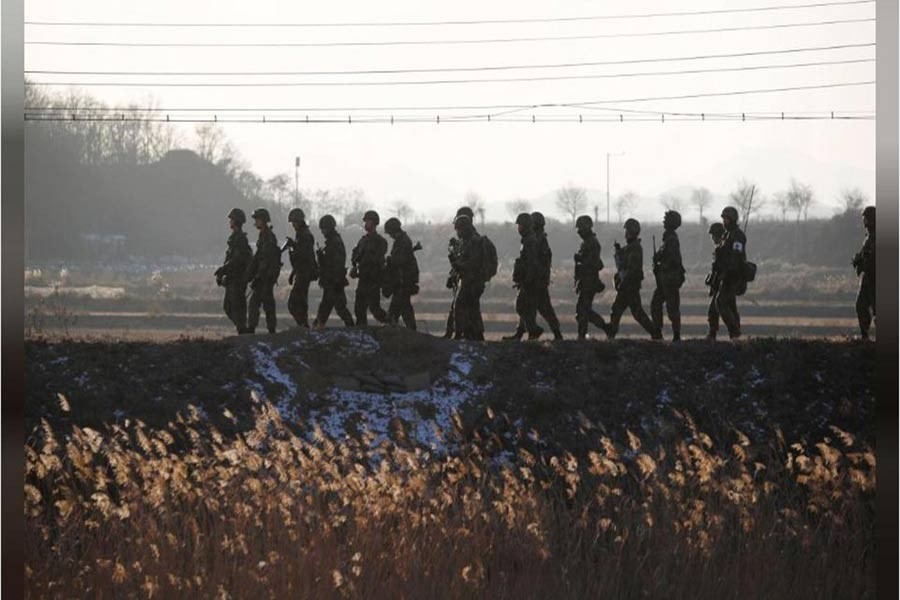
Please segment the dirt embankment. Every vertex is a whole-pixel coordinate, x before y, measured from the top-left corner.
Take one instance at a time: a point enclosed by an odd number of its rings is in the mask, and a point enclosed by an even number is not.
[[[760,444],[783,438],[785,444],[829,436],[834,426],[874,445],[874,345],[856,342],[759,339],[734,344],[691,341],[677,345],[644,341],[474,344],[446,341],[392,327],[367,330],[332,329],[311,333],[287,332],[274,335],[166,343],[126,342],[29,342],[26,347],[26,428],[31,432],[44,417],[55,426],[70,424],[94,427],[137,419],[157,428],[194,409],[227,436],[252,427],[254,407],[268,400],[290,426],[313,437],[317,428],[332,438],[370,434],[374,445],[385,439],[442,452],[453,447],[453,436],[488,435],[490,452],[508,456],[520,445],[561,446],[575,452],[595,446],[600,436],[624,439],[629,430],[647,439],[674,435],[686,415],[717,444],[732,444],[741,434]]]

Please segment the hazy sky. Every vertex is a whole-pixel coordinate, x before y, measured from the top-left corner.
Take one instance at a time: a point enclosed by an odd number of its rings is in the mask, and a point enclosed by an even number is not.
[[[111,105],[152,100],[162,108],[275,108],[468,106],[615,101],[590,108],[525,111],[515,116],[537,115],[538,123],[446,123],[453,111],[376,111],[353,116],[442,115],[444,124],[228,124],[223,127],[243,156],[265,177],[293,171],[294,155],[302,156],[301,188],[360,186],[381,209],[403,199],[429,218],[444,218],[453,213],[468,190],[481,194],[488,203],[488,218],[507,218],[504,202],[516,197],[537,198],[568,182],[606,191],[606,152],[626,153],[612,158],[611,195],[630,189],[644,197],[637,216],[658,218],[661,208],[655,196],[675,187],[703,185],[724,196],[742,176],[758,182],[764,194],[785,188],[792,176],[814,185],[818,203],[810,213],[832,214],[841,187],[857,187],[874,197],[875,121],[628,123],[608,123],[576,123],[577,116],[620,115],[617,109],[698,112],[875,112],[875,86],[627,103],[635,98],[868,81],[876,79],[874,62],[835,65],[678,75],[439,85],[256,87],[91,87],[86,90]],[[218,48],[26,46],[26,69],[101,71],[325,71],[498,66],[629,60],[754,52],[875,42],[875,22],[795,28],[520,43],[434,45]],[[181,23],[281,23],[463,20],[629,14],[781,5],[781,0],[572,2],[503,1],[418,2],[190,2],[165,0],[152,3],[34,0],[26,4],[26,20]],[[750,26],[874,17],[874,3],[715,15],[541,23],[406,27],[259,27],[237,28],[110,27],[105,28],[26,26],[26,40],[161,42],[326,42],[476,39],[545,36],[597,35]],[[40,81],[217,82],[322,82],[471,79],[632,73],[774,65],[875,58],[874,46],[821,51],[701,60],[519,70],[358,75],[198,76],[31,75]],[[571,123],[540,123],[541,116],[565,115]],[[184,139],[190,144],[193,125],[183,125]],[[346,118],[347,112],[310,113]],[[248,113],[272,118],[277,112]],[[808,4],[815,0],[794,0],[789,4]]]

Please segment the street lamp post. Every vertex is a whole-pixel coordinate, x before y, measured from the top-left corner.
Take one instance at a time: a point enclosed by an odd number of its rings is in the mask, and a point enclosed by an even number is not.
[[[300,157],[296,155],[295,160],[295,202],[299,204],[299,175]]]
[[[606,152],[606,178],[607,188],[606,192],[607,206],[607,211],[606,220],[607,224],[610,223],[610,162],[609,160],[611,156],[622,156],[626,153],[623,152],[619,153],[612,153]]]

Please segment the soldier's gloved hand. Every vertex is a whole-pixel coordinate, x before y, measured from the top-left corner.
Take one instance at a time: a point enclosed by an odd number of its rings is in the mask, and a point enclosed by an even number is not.
[[[575,262],[581,262],[582,258],[581,254],[580,252],[576,252],[573,257]]]

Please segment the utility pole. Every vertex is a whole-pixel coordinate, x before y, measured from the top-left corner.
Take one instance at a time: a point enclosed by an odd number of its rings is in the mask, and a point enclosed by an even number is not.
[[[299,175],[300,157],[296,155],[295,160],[295,203],[299,204],[300,197],[299,194]]]
[[[607,188],[606,193],[607,205],[606,210],[606,220],[607,224],[610,223],[610,162],[609,160],[611,156],[623,156],[625,152],[619,153],[612,153],[606,152],[606,178]]]

